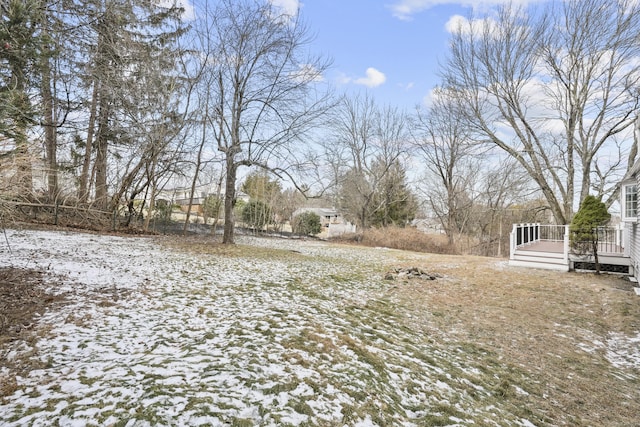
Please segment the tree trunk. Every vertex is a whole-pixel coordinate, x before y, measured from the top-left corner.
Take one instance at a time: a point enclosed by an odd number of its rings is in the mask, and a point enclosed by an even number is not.
[[[143,229],[146,233],[149,229],[151,218],[154,214],[155,205],[156,191],[156,187],[155,183],[151,183],[151,190],[148,207],[147,214],[144,220]],[[154,232],[155,230],[155,224],[154,226]]]
[[[48,57],[43,57],[42,62],[42,101],[44,113],[45,149],[46,163],[47,169],[48,195],[49,201],[54,201],[57,199],[58,191],[57,144],[56,122],[54,105],[54,101],[51,88],[51,69]]]
[[[109,114],[107,106],[101,104],[98,122],[98,133],[96,141],[95,177],[95,199],[97,207],[104,210],[108,209],[107,169],[107,158],[108,140],[107,136],[108,130],[108,120]]]
[[[225,196],[224,221],[223,244],[234,244],[234,229],[235,225],[234,210],[236,202],[235,193],[235,189],[237,174],[237,166],[232,155],[227,152],[226,165],[227,169],[225,185]]]
[[[598,239],[596,238],[592,243],[593,247],[593,251],[595,267],[595,274],[600,274],[600,267],[598,255]],[[597,230],[596,228],[596,232],[597,234]]]
[[[90,113],[87,131],[87,137],[85,145],[85,152],[82,170],[80,178],[78,199],[82,203],[87,203],[89,192],[89,184],[90,180],[89,176],[89,172],[91,168],[91,160],[93,152],[93,140],[95,129],[95,125],[97,113],[98,96],[99,86],[99,82],[94,82],[92,98],[90,108]]]
[[[202,156],[204,145],[206,141],[206,122],[203,122],[202,135],[198,151],[196,162],[196,166],[194,176],[191,185],[189,202],[188,207],[186,214],[185,219],[183,230],[183,235],[186,235],[190,218],[193,201],[193,198],[195,191],[202,161]],[[208,114],[208,104],[205,110],[205,118]]]
[[[127,204],[128,213],[127,220],[125,226],[129,227],[133,218],[134,214],[136,214],[134,204],[135,198],[141,191],[142,193],[142,188],[138,188],[131,191]]]
[[[32,169],[31,160],[28,148],[27,129],[26,123],[22,123],[22,121],[17,121],[15,139],[16,151],[17,177],[18,181],[17,190],[18,194],[29,197],[32,193],[33,172]]]
[[[32,194],[33,184],[33,173],[31,161],[31,157],[29,153],[27,132],[29,121],[26,113],[30,108],[29,100],[26,92],[26,83],[22,70],[18,69],[18,64],[10,64],[12,71],[12,84],[15,84],[16,99],[17,98],[15,107],[18,112],[26,112],[17,114],[14,119],[15,127],[15,135],[14,135],[18,183],[17,190],[18,194],[29,196]]]

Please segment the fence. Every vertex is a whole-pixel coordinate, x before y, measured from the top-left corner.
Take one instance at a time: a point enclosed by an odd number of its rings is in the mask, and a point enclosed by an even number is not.
[[[537,223],[529,224],[514,224],[511,234],[510,251],[512,258],[517,248],[541,242],[562,242],[564,247],[563,251],[566,258],[570,250],[570,234],[568,225],[544,225]],[[624,254],[624,228],[620,226],[613,227],[599,227],[596,229],[597,233],[598,253],[619,255]],[[570,252],[582,251],[589,251],[593,249],[586,246],[590,242],[582,242],[577,245],[574,243],[575,249]]]
[[[0,203],[0,214],[4,218],[11,220],[20,220],[33,221],[46,224],[57,225],[62,225],[92,229],[106,229],[110,228],[114,231],[119,227],[118,221],[119,217],[117,211],[110,212],[90,208],[75,206],[70,206],[59,204],[51,204],[2,200]]]

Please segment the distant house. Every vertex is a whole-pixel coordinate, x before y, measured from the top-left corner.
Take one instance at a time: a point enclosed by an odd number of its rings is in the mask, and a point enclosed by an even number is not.
[[[190,199],[191,191],[191,187],[179,187],[168,189],[164,189],[160,191],[156,198],[158,200],[164,200],[168,203],[179,206],[182,212],[187,212],[190,201],[191,200],[191,212],[194,213],[202,214],[204,202],[207,197],[217,195],[217,188],[211,184],[202,185],[196,186],[192,200]],[[250,196],[240,191],[236,191],[236,199],[248,202]],[[221,192],[220,197],[224,198],[224,192]]]
[[[300,208],[293,212],[292,217],[296,217],[296,216],[306,212],[312,212],[319,216],[323,229],[319,236],[323,237],[333,237],[349,233],[354,233],[356,229],[355,225],[352,224],[344,219],[342,215],[334,208]]]
[[[411,222],[411,226],[424,233],[431,234],[445,234],[445,232],[440,221],[438,219],[430,218],[422,218],[420,219],[415,219]]]

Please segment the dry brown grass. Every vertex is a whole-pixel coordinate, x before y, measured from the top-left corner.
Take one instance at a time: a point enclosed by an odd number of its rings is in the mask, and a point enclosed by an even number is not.
[[[37,358],[36,343],[40,335],[49,334],[50,326],[38,326],[36,316],[48,310],[67,303],[66,294],[50,295],[45,291],[44,280],[44,273],[37,270],[5,267],[0,269],[0,368],[4,368],[4,372],[0,377],[0,400],[16,391],[17,387],[16,375],[26,375],[30,370],[42,368],[46,363]],[[17,341],[24,342],[31,350],[11,359],[7,356],[12,351],[11,343]]]
[[[24,332],[30,330],[34,324],[34,317],[38,314],[42,314],[47,308],[64,300],[64,296],[53,296],[46,293],[44,287],[43,272],[35,270],[6,267],[0,269],[0,344],[18,339]]]
[[[305,367],[313,362],[300,357],[301,353],[324,354],[336,362],[343,347],[373,370],[358,373],[380,377],[371,383],[382,384],[389,367],[379,353],[372,351],[379,339],[389,339],[393,346],[401,348],[403,341],[376,334],[376,320],[381,319],[380,328],[406,332],[412,343],[406,348],[417,357],[434,358],[430,364],[442,370],[442,381],[459,388],[469,371],[477,371],[473,384],[481,386],[492,393],[475,393],[473,386],[458,394],[471,401],[481,415],[474,418],[475,425],[497,425],[482,418],[492,407],[542,426],[637,426],[640,409],[640,369],[632,367],[615,367],[606,357],[606,342],[610,332],[636,336],[640,330],[640,298],[635,295],[630,282],[619,276],[565,273],[507,267],[503,261],[482,257],[424,254],[395,251],[371,251],[362,248],[363,256],[366,252],[387,253],[389,266],[371,263],[366,269],[368,281],[383,280],[381,271],[389,267],[415,267],[440,276],[435,280],[405,280],[385,281],[378,296],[353,310],[343,310],[337,324],[349,319],[355,325],[367,325],[366,333],[352,333],[359,328],[347,329],[332,337],[331,332],[318,326],[305,328],[280,340],[286,362]],[[278,249],[238,245],[231,247],[213,243],[210,239],[183,239],[157,238],[164,244],[182,252],[190,251],[218,256],[235,256],[255,259],[302,260],[306,256],[284,246]],[[420,425],[445,425],[453,422],[447,414],[458,416],[455,402],[442,402],[442,407],[433,407],[433,421],[424,419]],[[15,377],[0,378],[0,397],[16,390]],[[276,384],[270,393],[295,390],[298,382]],[[345,425],[351,412],[369,413],[367,408],[344,407]],[[337,286],[336,276],[328,276],[314,285]],[[299,281],[291,284],[303,292],[308,282]],[[74,317],[73,321],[81,324],[92,319]],[[207,310],[201,307],[197,312],[202,315]],[[508,420],[499,425],[515,425]],[[305,413],[307,408],[301,406],[297,410]]]
[[[493,369],[502,380],[496,387],[504,387],[503,399],[512,399],[515,405],[527,405],[525,410],[542,415],[550,425],[584,426],[637,426],[640,412],[640,372],[636,369],[618,369],[606,359],[603,345],[610,332],[621,332],[632,336],[640,331],[640,298],[635,296],[630,282],[618,276],[550,272],[539,270],[503,267],[494,260],[476,257],[434,257],[433,262],[419,267],[441,274],[446,278],[430,282],[419,281],[395,287],[393,297],[405,313],[411,328],[418,328],[435,339],[461,347],[461,351],[479,351],[477,369]],[[526,389],[531,394],[524,400],[506,393],[516,387]]]
[[[386,227],[384,228],[371,228],[358,233],[344,236],[333,240],[345,243],[357,243],[365,246],[376,247],[382,247],[419,252],[446,254],[455,254],[459,253],[456,247],[449,244],[445,235],[426,234],[413,228]]]
[[[478,370],[485,381],[484,387],[492,391],[493,400],[477,402],[485,406],[510,407],[537,425],[572,426],[638,426],[637,418],[640,411],[640,369],[615,367],[606,357],[606,342],[611,332],[635,336],[640,330],[640,298],[635,295],[632,284],[623,276],[556,272],[508,267],[505,261],[492,258],[435,254],[423,255],[395,253],[400,262],[396,267],[415,267],[443,276],[435,280],[397,280],[389,292],[394,317],[402,320],[406,327],[446,348],[448,353],[468,355],[469,368]],[[371,230],[375,233],[363,236],[363,243],[373,246],[394,247],[387,239],[394,235],[390,230]],[[359,349],[356,343],[340,336],[340,343],[355,351]],[[376,359],[362,351],[358,356],[376,367]],[[306,338],[303,343],[318,341]]]

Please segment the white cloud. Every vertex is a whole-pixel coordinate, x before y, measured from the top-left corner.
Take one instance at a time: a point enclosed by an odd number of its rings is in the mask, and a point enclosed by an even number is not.
[[[437,1],[429,0],[401,0],[389,6],[391,10],[394,17],[404,20],[410,20],[413,15],[423,10],[425,10],[437,4]]]
[[[299,9],[301,5],[299,0],[269,0],[272,5],[277,8],[281,10],[283,14],[293,17],[297,16]]]
[[[429,90],[429,92],[422,98],[422,102],[421,106],[427,108],[427,109],[431,107],[433,105],[434,101],[434,100],[437,96],[436,88],[433,88]]]
[[[445,25],[445,29],[450,33],[456,33],[460,31],[467,36],[471,33],[478,35],[483,33],[484,29],[488,27],[490,29],[490,33],[493,33],[493,30],[497,29],[497,24],[495,20],[491,18],[477,19],[469,20],[468,18],[458,15],[452,15]]]
[[[385,74],[376,69],[372,67],[368,67],[366,71],[366,77],[358,78],[354,80],[353,79],[354,83],[366,86],[371,88],[379,86],[383,84],[386,80]]]
[[[548,0],[462,0],[398,0],[388,6],[391,10],[394,17],[403,20],[411,20],[415,14],[439,5],[454,5],[473,8],[475,10],[485,10],[497,5],[510,3],[514,6],[520,5],[525,6],[532,3],[548,1]]]
[[[350,83],[353,80],[345,74],[340,72],[336,78],[337,83],[343,85]]]
[[[194,7],[189,0],[159,0],[157,4],[163,7],[169,8],[173,6],[182,7],[184,10],[182,14],[182,19],[189,21],[195,19]]]

